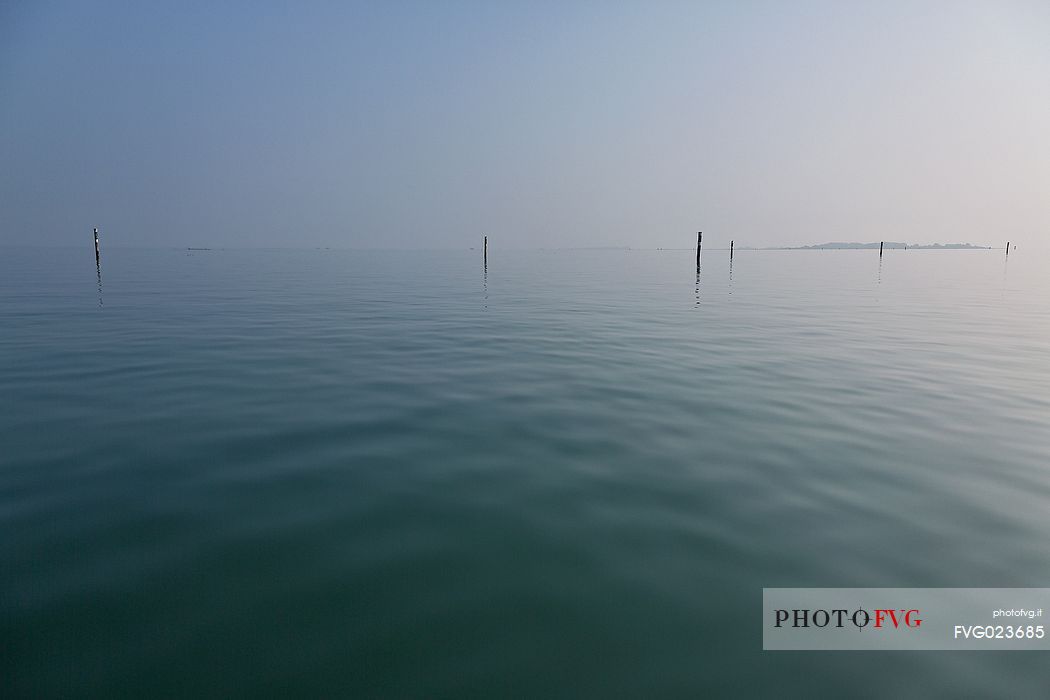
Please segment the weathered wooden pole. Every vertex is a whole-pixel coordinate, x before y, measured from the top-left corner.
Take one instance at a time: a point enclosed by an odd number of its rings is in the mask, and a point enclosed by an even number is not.
[[[484,237],[483,256],[485,265],[487,266],[487,236]]]
[[[100,256],[99,237],[97,228],[93,229],[94,236],[94,240],[96,260],[96,266],[98,267],[100,264]]]
[[[696,263],[698,268],[700,267],[701,259],[702,237],[702,232],[698,232],[697,246],[696,257]]]
[[[881,258],[883,254],[883,250],[884,242],[880,242],[880,256]]]
[[[1006,256],[1010,255],[1009,254],[1010,248],[1010,242],[1007,242],[1006,247]]]
[[[730,255],[731,259],[733,258],[734,248],[734,242],[735,241],[731,240]]]

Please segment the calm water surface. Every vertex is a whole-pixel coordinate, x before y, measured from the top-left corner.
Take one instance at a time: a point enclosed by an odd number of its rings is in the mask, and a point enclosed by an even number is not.
[[[0,279],[0,682],[3,696],[308,695],[370,697],[586,697],[1047,696],[1050,666],[1040,653],[762,653],[761,592],[763,586],[1050,587],[1050,258],[996,251],[873,251],[739,252],[708,251],[698,279],[690,251],[501,251],[494,243],[485,272],[479,251],[433,252],[104,250],[100,286],[89,241],[82,250],[15,250]]]

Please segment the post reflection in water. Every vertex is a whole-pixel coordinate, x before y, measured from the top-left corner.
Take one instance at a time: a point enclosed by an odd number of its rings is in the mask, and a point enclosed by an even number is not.
[[[701,270],[701,266],[697,265],[696,273],[695,286],[695,306],[700,306],[700,292]]]
[[[100,263],[96,260],[97,283],[98,299],[98,303],[101,308],[103,305],[103,300],[102,285]]]

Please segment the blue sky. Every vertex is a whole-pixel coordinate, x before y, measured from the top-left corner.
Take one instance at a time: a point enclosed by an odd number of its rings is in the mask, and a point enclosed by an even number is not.
[[[704,3],[580,2],[171,3],[45,2],[0,4],[0,239],[51,245],[78,243],[96,225],[113,245],[314,246],[413,248],[468,247],[485,235],[502,247],[619,245],[687,248],[700,228],[712,244],[775,245],[840,240],[960,241],[1050,246],[1050,4],[1039,2]]]

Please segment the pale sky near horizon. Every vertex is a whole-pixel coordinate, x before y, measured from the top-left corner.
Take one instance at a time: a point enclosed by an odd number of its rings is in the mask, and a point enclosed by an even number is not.
[[[495,247],[597,246],[690,247],[701,229],[709,245],[771,246],[844,241],[962,242],[1050,247],[1050,2],[452,2],[5,2],[0,10],[0,241],[52,245],[79,244],[97,225],[110,245],[262,246],[430,248],[477,246],[486,233]]]

